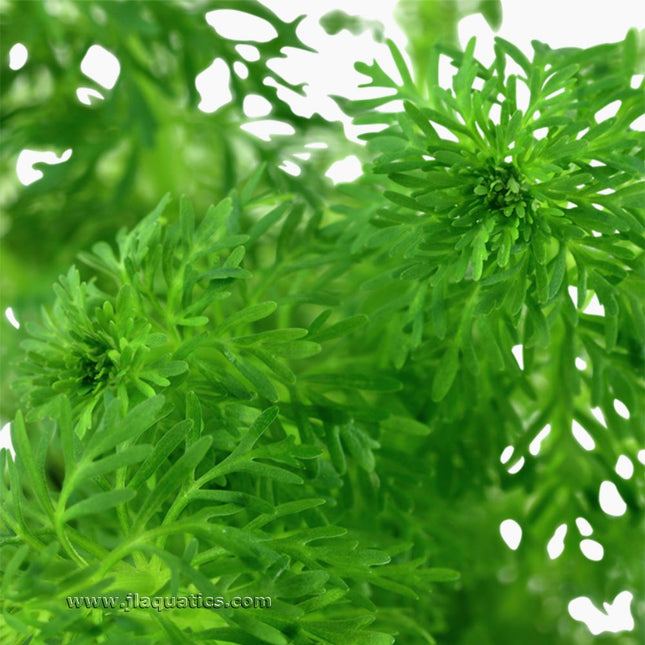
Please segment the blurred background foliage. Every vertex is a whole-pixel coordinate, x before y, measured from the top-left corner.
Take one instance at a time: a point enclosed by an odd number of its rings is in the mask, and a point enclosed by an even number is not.
[[[295,113],[278,88],[304,92],[275,73],[267,61],[285,56],[284,47],[310,49],[299,37],[298,21],[286,22],[261,3],[251,0],[198,0],[187,2],[120,2],[47,0],[1,3],[0,59],[2,63],[0,218],[0,308],[13,307],[22,322],[35,319],[42,304],[51,300],[51,284],[83,250],[99,240],[112,240],[118,228],[134,225],[165,193],[190,195],[197,212],[218,201],[262,163],[268,164],[257,191],[297,195],[316,211],[338,196],[324,174],[333,160],[352,154],[363,157],[363,148],[347,139],[341,123]],[[587,643],[593,640],[584,624],[574,623],[565,612],[566,603],[585,585],[591,585],[596,606],[612,596],[616,578],[637,583],[642,579],[642,545],[627,545],[618,524],[605,541],[625,548],[623,570],[581,566],[582,555],[571,547],[556,561],[547,560],[544,542],[525,545],[521,553],[511,553],[501,543],[497,529],[500,521],[526,506],[532,483],[529,471],[511,485],[500,475],[496,461],[481,463],[475,470],[462,463],[459,482],[451,486],[440,471],[429,476],[437,490],[418,489],[410,504],[431,530],[436,564],[461,570],[463,583],[420,600],[440,642],[485,645],[489,643]],[[409,41],[408,53],[419,76],[423,77],[435,43],[457,46],[457,23],[464,15],[480,11],[493,29],[501,23],[499,0],[475,2],[400,0],[395,14]],[[242,59],[235,47],[239,42],[220,37],[204,18],[206,11],[232,9],[247,12],[269,22],[279,35],[266,43],[251,42],[261,52],[257,62]],[[105,92],[105,100],[86,107],[74,94],[79,85],[90,85],[78,66],[88,47],[97,42],[116,55],[122,67],[115,89]],[[212,114],[201,112],[194,78],[219,56],[231,67],[238,60],[248,68],[247,78],[231,73],[232,100]],[[248,121],[241,106],[249,93],[265,97],[273,105],[270,117],[293,126],[295,134],[266,142],[239,128]],[[8,386],[14,376],[12,366],[23,331],[15,332],[2,317],[0,351],[2,374],[0,413],[5,420],[15,414],[16,401]],[[43,167],[44,177],[28,186],[21,185],[14,173],[19,152],[24,149],[74,151],[68,163]],[[320,21],[331,37],[345,29],[356,34],[368,31],[382,41],[382,26],[335,10]],[[278,164],[312,142],[326,142],[327,150],[315,150],[297,178],[281,171]],[[18,41],[29,48],[29,64],[15,73],[6,67],[10,49]],[[452,451],[451,433],[432,438],[437,453]],[[619,643],[638,643],[639,633],[601,636]],[[369,532],[369,516],[354,517],[355,526]],[[566,474],[567,465],[558,461],[551,476]],[[397,455],[395,440],[380,453]],[[412,468],[401,477],[423,477]],[[546,518],[544,529],[533,534],[546,534],[552,525]],[[483,446],[475,442],[472,449],[479,458]],[[482,435],[496,429],[482,426]]]
[[[199,209],[217,201],[259,162],[268,160],[273,168],[288,148],[298,144],[289,138],[266,143],[238,128],[245,121],[241,105],[247,94],[261,94],[273,104],[272,118],[291,124],[304,140],[312,130],[322,127],[332,135],[337,130],[318,117],[298,117],[278,95],[278,89],[263,82],[274,75],[266,64],[286,47],[305,47],[296,34],[297,22],[288,24],[257,2],[16,2],[3,7],[2,60],[7,61],[10,47],[17,42],[28,43],[29,63],[16,73],[3,69],[3,144],[2,163],[3,251],[5,266],[14,267],[5,278],[2,302],[24,296],[34,282],[39,283],[73,259],[78,250],[99,239],[110,239],[120,226],[132,226],[163,192],[190,194]],[[244,61],[234,49],[238,43],[219,36],[203,17],[207,11],[235,8],[268,19],[279,35],[267,43],[253,43],[262,53],[257,61]],[[87,107],[74,97],[77,86],[89,84],[78,66],[88,47],[98,42],[120,60],[121,72],[116,87],[106,93],[106,99]],[[212,115],[201,112],[194,78],[218,57],[230,64],[241,60],[248,70],[247,79],[231,73],[232,100]],[[73,157],[63,166],[47,167],[44,178],[25,188],[18,183],[14,170],[18,153],[25,148],[60,152],[72,147]],[[299,92],[282,78],[277,84]]]

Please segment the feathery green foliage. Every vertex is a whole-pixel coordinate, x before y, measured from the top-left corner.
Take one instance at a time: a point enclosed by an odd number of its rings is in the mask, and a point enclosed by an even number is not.
[[[399,78],[393,79],[375,63],[356,65],[382,97],[336,102],[359,124],[380,126],[365,135],[364,176],[332,189],[315,159],[298,180],[275,172],[287,144],[241,148],[218,112],[226,173],[243,158],[262,163],[242,181],[237,170],[213,190],[213,205],[167,195],[136,226],[119,228],[114,245],[86,232],[75,264],[54,285],[55,301],[27,324],[14,386],[21,408],[10,425],[16,458],[0,450],[0,642],[75,642],[385,645],[391,643],[591,643],[588,630],[565,614],[570,598],[587,594],[599,607],[625,589],[636,595],[644,588],[640,549],[629,548],[643,539],[643,478],[618,475],[616,461],[625,458],[638,468],[643,435],[643,228],[643,134],[631,126],[643,113],[643,85],[631,87],[639,65],[639,36],[631,31],[623,42],[585,49],[553,49],[536,41],[532,58],[500,38],[489,68],[475,59],[473,40],[462,53],[448,40],[432,46],[413,38],[412,70],[395,44],[387,42]],[[198,71],[187,48],[179,55],[163,24],[192,18],[183,5],[145,5],[99,3],[111,28],[134,16],[138,39],[159,41],[163,57]],[[270,596],[271,607],[122,610],[129,593],[145,596]],[[243,90],[262,94],[266,57],[298,42],[294,23],[283,22],[258,3],[210,3],[201,10],[234,6],[269,21],[278,31]],[[605,557],[594,563],[575,548],[575,517],[588,519]],[[627,515],[613,517],[598,503],[601,483],[611,483],[627,504]],[[299,142],[314,125],[347,151],[336,127],[280,112],[296,126]],[[524,528],[520,547],[510,553],[499,538],[500,521],[511,518]],[[69,609],[66,597],[116,597],[116,608]],[[138,206],[150,192],[122,166],[125,194]],[[545,547],[561,524],[569,526],[565,552],[550,560]],[[323,21],[330,32],[364,29],[362,22],[334,13]],[[141,162],[159,191],[190,192],[190,180],[164,186],[163,174]],[[439,56],[449,56],[456,70],[450,89],[437,86]],[[642,635],[642,597],[631,606],[638,627],[620,642],[637,643]],[[216,54],[232,61],[232,44],[217,38]],[[497,3],[480,3],[490,23],[498,21]],[[604,317],[584,312],[595,295],[604,308]],[[602,121],[597,112],[618,100],[616,115]],[[20,198],[46,210],[48,200],[37,201],[27,190]],[[500,468],[500,454],[513,447],[513,461]],[[237,86],[231,119],[244,92]],[[74,9],[91,17],[94,3]],[[189,174],[176,153],[170,161]],[[138,103],[121,95],[122,108]],[[396,99],[395,112],[379,109]],[[197,50],[209,51],[202,33]]]

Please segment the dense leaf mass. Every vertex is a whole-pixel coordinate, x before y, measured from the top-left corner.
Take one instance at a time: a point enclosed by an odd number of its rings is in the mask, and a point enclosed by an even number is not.
[[[644,587],[640,551],[645,492],[639,464],[644,412],[643,133],[633,126],[644,110],[638,35],[590,49],[553,49],[536,41],[532,58],[499,38],[491,66],[476,60],[474,40],[463,50],[420,37],[418,27],[442,16],[453,32],[463,3],[402,3],[412,43],[412,70],[393,42],[386,43],[400,78],[392,79],[378,64],[356,64],[374,92],[369,100],[336,100],[358,125],[371,125],[364,150],[344,139],[335,125],[294,115],[272,85],[263,84],[269,57],[300,43],[295,22],[285,22],[258,2],[214,2],[212,8],[236,8],[268,21],[279,35],[259,47],[247,81],[235,79],[232,106],[199,121],[207,135],[192,151],[212,148],[201,172],[161,135],[190,111],[171,98],[194,94],[194,73],[212,54],[234,63],[235,43],[195,27],[195,50],[171,34],[193,34],[193,13],[182,4],[88,3],[62,13],[55,43],[73,26],[104,19],[112,47],[123,44],[123,81],[131,90],[105,102],[126,120],[115,196],[94,169],[107,141],[83,149],[92,161],[81,178],[72,166],[59,192],[27,187],[11,204],[12,217],[23,202],[41,231],[54,197],[62,199],[60,235],[76,226],[87,204],[100,203],[114,212],[115,244],[98,240],[94,222],[60,256],[78,253],[79,262],[60,277],[38,320],[31,300],[20,313],[26,327],[14,387],[22,408],[10,424],[15,457],[0,449],[0,642],[183,643],[298,645],[368,645],[448,643],[590,644],[589,630],[565,612],[574,596],[588,595],[597,606]],[[351,149],[365,161],[362,178],[332,187],[314,156],[297,179],[276,169],[313,129],[341,155]],[[282,119],[299,128],[290,144],[249,142],[234,126],[246,91],[269,98]],[[122,610],[129,595],[176,596],[270,597],[270,607]],[[327,30],[382,33],[378,26],[338,11],[322,20]],[[30,133],[30,115],[18,100],[10,117],[14,146]],[[117,607],[69,609],[67,596],[116,598]],[[165,66],[161,77],[140,63],[139,49],[149,43]],[[134,227],[131,214],[169,189],[195,198],[166,196]],[[642,637],[642,597],[631,606],[637,628],[619,637],[630,645]],[[455,70],[450,89],[437,84],[440,57],[448,56]],[[508,522],[522,531],[510,552],[499,537]],[[492,25],[499,22],[498,2],[474,3]],[[164,160],[157,165],[139,158],[139,137]],[[23,221],[9,236],[17,250],[28,229]],[[99,137],[96,122],[87,117],[77,132]],[[133,34],[123,40],[118,30],[132,21]],[[29,2],[36,26],[41,6]]]

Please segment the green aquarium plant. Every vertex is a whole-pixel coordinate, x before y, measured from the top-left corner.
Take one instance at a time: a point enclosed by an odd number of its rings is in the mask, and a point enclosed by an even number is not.
[[[41,296],[32,292],[11,369],[17,409],[10,426],[15,456],[0,450],[0,643],[195,643],[365,645],[448,643],[591,643],[594,637],[567,603],[585,595],[599,607],[628,592],[636,628],[619,634],[620,643],[638,643],[643,633],[642,506],[644,287],[643,135],[634,125],[644,110],[638,34],[631,31],[624,41],[585,49],[554,49],[535,41],[531,57],[500,37],[490,66],[477,61],[472,40],[462,52],[449,37],[425,47],[415,35],[410,67],[399,47],[387,40],[396,79],[376,64],[356,64],[376,98],[336,101],[357,125],[371,125],[364,148],[344,140],[337,126],[291,117],[301,142],[310,127],[363,158],[363,176],[332,188],[316,158],[298,180],[275,170],[285,146],[240,145],[240,155],[258,167],[240,172],[236,135],[221,134],[234,174],[223,174],[210,206],[203,205],[203,184],[193,199],[181,181],[156,195],[150,214],[104,241],[86,229],[73,266],[64,269],[40,315],[30,313]],[[241,8],[280,26],[274,48],[294,30],[254,2]],[[365,27],[358,19],[335,13],[325,23],[329,31]],[[451,87],[438,86],[440,57],[449,57],[455,70]],[[126,183],[121,193],[143,201],[150,184]],[[161,26],[176,6],[164,5],[151,13]],[[498,11],[483,3],[488,21],[497,22]],[[233,104],[226,119],[240,119]]]

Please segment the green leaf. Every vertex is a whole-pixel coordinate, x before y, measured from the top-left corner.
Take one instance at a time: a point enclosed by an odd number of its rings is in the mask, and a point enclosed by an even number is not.
[[[386,43],[398,71],[402,79],[403,85],[410,88],[414,88],[414,83],[407,65],[401,53],[395,43],[391,40],[387,38]]]
[[[325,429],[326,433],[327,445],[332,463],[334,468],[338,474],[343,475],[347,472],[347,463],[344,450],[341,442],[340,433],[340,428],[337,426],[329,427],[328,425]]]
[[[301,485],[305,482],[301,477],[284,468],[256,461],[246,461],[241,463],[236,466],[236,470],[242,472],[247,472],[257,476],[275,480],[276,481],[285,484]]]
[[[571,64],[557,71],[548,78],[542,89],[542,93],[546,97],[565,86],[566,82],[575,74],[579,71],[579,65],[575,64]]]
[[[162,614],[161,613],[158,617],[159,622],[169,642],[175,645],[190,645],[193,641],[173,622]]]
[[[196,316],[194,317],[182,318],[178,320],[176,324],[181,326],[196,327],[205,325],[209,322],[209,318],[205,316]]]
[[[243,345],[251,345],[256,343],[260,343],[266,345],[278,344],[299,339],[307,335],[308,331],[302,328],[287,328],[285,329],[275,329],[257,333],[246,336],[239,336],[234,339],[236,344]]]
[[[142,433],[167,415],[170,410],[162,411],[165,400],[163,395],[158,395],[146,400],[135,407],[122,419],[112,427],[102,429],[102,432],[96,431],[88,442],[83,459],[88,460],[94,459],[95,457],[112,449],[121,443],[129,440],[133,441]]]
[[[326,386],[332,389],[352,389],[367,390],[381,392],[392,392],[400,390],[401,386],[400,382],[393,378],[388,376],[375,374],[376,375],[339,373],[320,373],[303,375],[302,379],[318,385]]]
[[[389,634],[382,632],[366,631],[362,631],[348,636],[349,640],[345,645],[392,645],[395,641],[394,637]]]
[[[641,182],[634,183],[616,192],[613,196],[617,203],[625,207],[637,208],[641,208],[645,207],[645,182],[641,181]]]
[[[373,440],[363,431],[352,423],[341,426],[340,431],[342,440],[347,447],[348,451],[357,462],[364,470],[370,473],[374,471],[375,461],[372,451],[373,448],[378,448],[379,444]]]
[[[177,489],[185,484],[188,476],[202,460],[211,446],[212,436],[203,436],[186,449],[185,453],[167,470],[147,497],[137,518],[137,525],[142,526],[158,511],[162,503]],[[128,490],[134,496],[134,491]]]
[[[195,392],[191,391],[186,393],[186,411],[187,421],[192,421],[192,426],[187,429],[186,433],[190,440],[190,443],[200,436],[204,429],[204,425],[202,409],[199,399]]]
[[[325,571],[319,570],[317,571],[308,571],[298,574],[292,574],[288,573],[280,577],[276,585],[276,592],[280,598],[300,598],[308,595],[321,593],[324,590],[323,585],[329,580],[330,574]]]
[[[0,450],[0,467],[4,473],[8,471],[9,477],[9,487],[13,506],[12,511],[18,523],[19,528],[19,532],[26,534],[30,533],[25,524],[23,509],[23,493],[17,466],[11,457],[8,449],[4,448]],[[0,485],[0,494],[4,500],[8,498],[6,486],[4,478]]]
[[[190,247],[194,231],[195,219],[192,204],[188,197],[183,194],[180,199],[180,222],[181,238],[186,247]]]
[[[58,426],[60,431],[63,454],[67,477],[71,474],[76,467],[77,461],[74,448],[74,432],[72,420],[72,414],[71,405],[67,396],[59,396],[59,417]]]
[[[194,354],[195,350],[205,343],[209,340],[209,332],[201,332],[184,341],[176,350],[173,354],[171,358],[181,360],[189,357]]]
[[[543,304],[547,302],[549,293],[549,287],[547,269],[543,264],[536,264],[535,269],[535,279],[537,294],[537,298],[539,303]]]
[[[167,192],[157,205],[137,226],[131,233],[132,239],[136,239],[137,245],[135,256],[140,263],[150,247],[150,242],[155,232],[159,230],[157,224],[159,218],[165,209],[170,200],[170,194]]]
[[[459,366],[459,351],[457,345],[452,344],[444,354],[433,379],[432,392],[431,396],[433,401],[438,402],[444,399],[451,387],[455,379]]]
[[[476,235],[473,241],[472,246],[471,264],[472,264],[473,279],[476,281],[481,278],[483,270],[483,264],[488,255],[486,246],[489,238],[490,232],[485,226],[481,226]]]
[[[439,138],[437,132],[432,126],[428,118],[424,116],[418,108],[412,103],[408,101],[404,101],[404,109],[406,113],[422,131],[425,135],[435,139]]]
[[[532,71],[532,65],[526,56],[514,45],[508,41],[500,37],[495,37],[495,47],[511,57],[523,70],[526,74],[530,78]]]
[[[431,299],[432,324],[437,337],[442,340],[444,339],[447,331],[446,304],[445,305],[446,291],[446,280],[443,278],[438,280],[432,292]]]
[[[459,572],[451,569],[439,568],[430,568],[422,570],[423,579],[429,582],[450,582],[459,580],[461,576]]]
[[[381,427],[388,432],[395,433],[401,433],[417,436],[425,436],[431,433],[431,429],[425,424],[406,416],[392,415],[380,423]]]
[[[560,250],[554,261],[553,271],[549,288],[548,300],[552,300],[560,290],[566,271],[566,248],[562,244]]]
[[[499,247],[497,259],[498,265],[502,268],[506,267],[509,263],[512,244],[513,244],[513,231],[507,227],[502,233],[502,240]]]
[[[257,518],[248,524],[248,528],[259,528],[278,519],[291,515],[298,516],[309,510],[322,506],[328,502],[325,498],[304,498],[274,506],[269,514]],[[335,527],[324,527],[326,529],[333,528],[333,536],[342,535],[346,533],[346,529],[338,529]]]
[[[223,331],[240,326],[266,318],[272,314],[277,308],[277,304],[270,301],[249,306],[228,316],[226,319],[217,325],[218,330]]]
[[[403,137],[382,135],[370,139],[367,144],[368,150],[376,152],[388,153],[392,152],[401,151],[407,146],[407,140]]]
[[[119,468],[125,467],[143,460],[153,451],[152,445],[142,445],[133,446],[125,450],[86,465],[85,464],[76,471],[74,479],[75,485],[86,479],[97,477],[116,470]]]
[[[288,645],[289,642],[282,632],[271,625],[249,615],[243,615],[245,611],[239,611],[234,613],[231,621],[243,628],[245,632],[249,634],[255,638],[258,645],[265,643],[268,645]]]
[[[310,332],[309,337],[318,343],[348,335],[364,326],[368,322],[368,317],[362,314],[358,314],[344,319],[317,332]]]
[[[231,454],[231,458],[236,458],[251,450],[251,449],[257,441],[278,416],[279,408],[275,405],[263,411],[254,421],[242,439]]]
[[[464,134],[468,136],[472,136],[469,130],[463,125],[446,114],[431,108],[422,108],[421,113],[431,121],[436,123],[446,128],[454,133]],[[460,157],[458,160],[463,161]],[[441,143],[445,145],[445,141]]]
[[[246,250],[244,246],[238,246],[233,250],[225,261],[223,267],[237,267],[241,262],[245,256]]]
[[[264,500],[258,497],[237,491],[221,490],[210,490],[199,490],[190,494],[191,499],[200,500],[204,500],[212,502],[220,502],[228,504],[234,504],[242,508],[246,508],[255,513],[271,513],[273,508],[271,504]]]
[[[43,470],[38,466],[30,445],[21,411],[18,411],[14,420],[10,426],[12,444],[16,452],[16,464],[20,472],[23,472],[41,507],[51,517],[53,514],[53,505],[47,487]]]
[[[496,31],[502,26],[502,5],[500,0],[480,0],[478,8],[492,30]]]
[[[248,279],[252,274],[244,269],[238,267],[222,266],[223,267],[218,267],[205,272],[199,275],[197,279],[200,281],[205,280],[211,281],[216,280],[224,280],[233,278],[236,279]]]
[[[187,419],[176,424],[169,430],[164,433],[153,449],[147,456],[144,462],[128,483],[128,488],[134,489],[138,488],[153,475],[154,475],[161,466],[175,449],[186,439],[194,425],[193,419]]]
[[[272,353],[281,357],[291,359],[302,359],[314,356],[320,353],[322,349],[318,343],[302,340],[287,343],[273,343],[269,346]]]
[[[19,570],[21,565],[25,561],[30,549],[28,544],[22,544],[13,554],[9,560],[4,566],[2,583],[0,588],[2,591],[5,598],[8,596],[7,592],[10,584],[15,578]]]
[[[279,205],[265,215],[254,224],[249,231],[249,240],[252,242],[258,239],[263,235],[276,223],[282,218],[291,205],[291,204],[287,202]]]
[[[197,241],[203,244],[210,241],[215,232],[222,226],[230,214],[232,209],[232,202],[230,198],[226,198],[220,202],[217,206],[210,206],[196,233],[195,237]]]
[[[275,376],[281,382],[286,385],[293,385],[296,381],[295,374],[282,362],[280,358],[276,358],[271,351],[258,348],[260,347],[250,347],[245,351],[259,359]]]
[[[256,389],[258,394],[266,398],[271,402],[278,402],[279,396],[271,380],[260,370],[252,364],[237,356],[227,352],[227,358],[239,373]]]
[[[172,377],[180,375],[184,373],[188,370],[188,364],[184,361],[167,361],[154,366],[154,369],[156,373],[163,377]]]
[[[80,517],[97,513],[103,513],[108,509],[125,504],[136,496],[136,491],[125,489],[118,489],[97,494],[70,507],[63,513],[62,519],[65,523]]]
[[[419,207],[415,200],[406,195],[405,194],[393,191],[385,191],[384,196],[391,201],[396,204],[413,210],[419,210]]]

